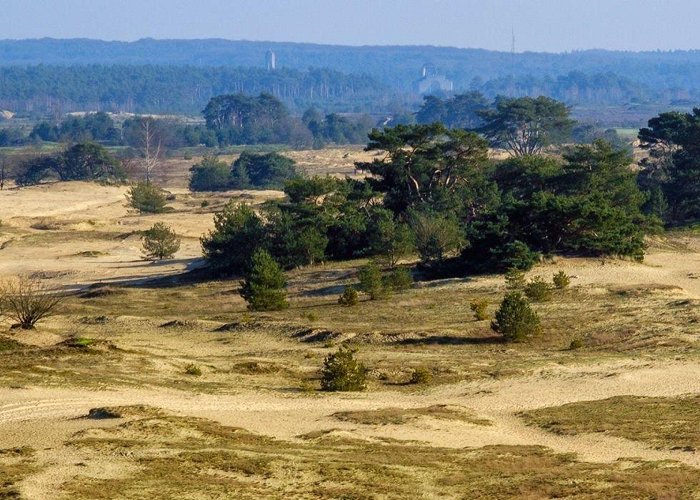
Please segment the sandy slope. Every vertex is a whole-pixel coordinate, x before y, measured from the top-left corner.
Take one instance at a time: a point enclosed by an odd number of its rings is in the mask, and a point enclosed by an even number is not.
[[[51,466],[25,483],[22,490],[29,498],[41,498],[64,479],[78,473],[104,475],[124,473],[96,459],[88,471],[77,462],[84,460],[62,444],[72,433],[83,428],[115,424],[77,419],[98,406],[137,404],[152,405],[186,415],[205,417],[286,440],[311,431],[336,428],[350,430],[357,436],[378,436],[421,441],[438,446],[459,447],[495,444],[540,444],[562,452],[575,452],[584,460],[608,462],[623,457],[639,457],[650,460],[673,459],[700,468],[700,454],[680,451],[660,451],[634,441],[600,435],[559,436],[526,426],[514,415],[520,411],[578,401],[601,399],[617,395],[670,396],[700,392],[700,361],[639,362],[557,367],[527,377],[442,386],[419,393],[381,391],[359,394],[305,395],[255,391],[220,396],[188,393],[171,390],[120,388],[107,392],[39,387],[19,388],[0,387],[0,448],[28,445],[40,449],[40,461]],[[119,281],[182,272],[200,256],[199,236],[211,226],[211,213],[181,212],[154,217],[130,216],[124,206],[124,188],[66,183],[0,192],[0,248],[0,276],[40,271],[50,274],[50,281],[57,286],[114,280]],[[700,280],[694,277],[700,270],[700,249],[689,239],[687,251],[653,250],[644,263],[571,259],[538,268],[534,273],[547,275],[560,268],[576,275],[575,284],[593,288],[650,284],[678,287],[689,297],[700,298]],[[477,426],[463,423],[423,419],[407,424],[373,427],[341,422],[331,416],[334,412],[364,409],[425,407],[436,404],[461,405],[494,422],[492,426]],[[166,220],[185,238],[177,260],[161,266],[141,261],[138,236],[111,237],[148,227],[157,220]],[[31,227],[45,220],[59,225],[58,230],[44,230]],[[87,250],[99,252],[99,256],[87,258],[76,254]],[[105,237],[91,238],[90,232],[105,232]]]
[[[145,404],[163,408],[180,414],[203,417],[275,437],[287,439],[316,430],[335,428],[352,429],[356,435],[378,436],[421,441],[434,445],[449,447],[482,446],[492,444],[530,445],[540,444],[561,452],[575,452],[583,459],[603,462],[625,457],[639,457],[651,460],[674,459],[700,468],[700,456],[695,453],[676,451],[660,451],[633,441],[601,435],[557,436],[523,424],[514,414],[521,411],[573,402],[600,399],[618,395],[671,396],[700,392],[700,362],[667,364],[606,364],[595,366],[567,367],[538,376],[509,380],[458,384],[416,394],[387,392],[309,397],[262,392],[246,392],[235,395],[195,395],[169,390],[122,389],[102,392],[48,388],[0,389],[0,448],[39,443],[55,442],[57,437],[89,423],[74,420],[87,414],[89,409],[100,406]],[[396,426],[367,427],[339,422],[330,415],[338,411],[361,410],[397,407],[401,408],[422,407],[435,404],[459,405],[472,409],[480,416],[492,420],[493,426],[477,426],[454,422],[432,421]]]

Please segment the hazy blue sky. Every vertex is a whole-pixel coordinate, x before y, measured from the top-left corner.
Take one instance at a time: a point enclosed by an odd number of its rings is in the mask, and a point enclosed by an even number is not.
[[[510,50],[512,27],[515,32],[517,49],[555,52],[591,48],[637,50],[700,49],[700,31],[697,26],[700,13],[700,0],[0,0],[0,38],[83,37],[113,40],[133,40],[144,37],[163,38],[216,38],[327,43],[356,45],[371,44],[425,44]]]

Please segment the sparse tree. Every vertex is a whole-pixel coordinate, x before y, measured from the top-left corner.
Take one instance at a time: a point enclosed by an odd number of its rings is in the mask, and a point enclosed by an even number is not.
[[[500,97],[495,100],[495,108],[481,111],[480,115],[484,121],[484,125],[480,129],[492,142],[494,146],[504,148],[514,156],[525,156],[539,153],[547,145],[559,142],[570,135],[574,122],[570,117],[570,111],[565,104],[548,97],[541,96],[536,98],[529,97],[513,98]]]
[[[142,236],[142,243],[144,256],[151,260],[158,260],[169,259],[173,257],[175,253],[179,250],[181,241],[177,234],[168,226],[162,222],[158,222],[149,229],[145,231]]]
[[[20,276],[13,280],[8,280],[0,283],[0,312],[15,321],[17,326],[23,329],[33,329],[37,322],[55,314],[56,308],[65,298],[65,294],[50,290],[48,286],[39,281],[31,279],[25,276]]]

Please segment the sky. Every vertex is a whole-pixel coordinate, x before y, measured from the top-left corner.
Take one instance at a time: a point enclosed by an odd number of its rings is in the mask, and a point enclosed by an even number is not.
[[[697,28],[700,11],[700,0],[0,0],[0,39],[43,38],[87,38],[130,41],[142,38],[222,38],[234,40],[284,41],[350,45],[437,45],[510,51],[514,32],[516,51],[560,52],[597,48],[617,50],[651,50],[700,49],[700,32]]]

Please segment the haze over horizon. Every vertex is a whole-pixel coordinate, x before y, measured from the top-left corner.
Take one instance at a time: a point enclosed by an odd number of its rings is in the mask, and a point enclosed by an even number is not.
[[[252,1],[201,0],[196,4],[182,0],[123,0],[117,3],[103,0],[1,0],[0,35],[1,39],[54,38],[88,38],[106,40],[131,41],[143,38],[170,39],[192,39],[217,38],[240,40],[348,45],[430,45],[510,51],[514,32],[516,51],[559,52],[592,49],[641,51],[656,50],[690,50],[700,48],[695,22],[700,15],[700,3],[689,0],[593,0],[584,3],[574,0],[493,0],[486,2],[475,0],[301,0],[290,1],[260,0]]]

